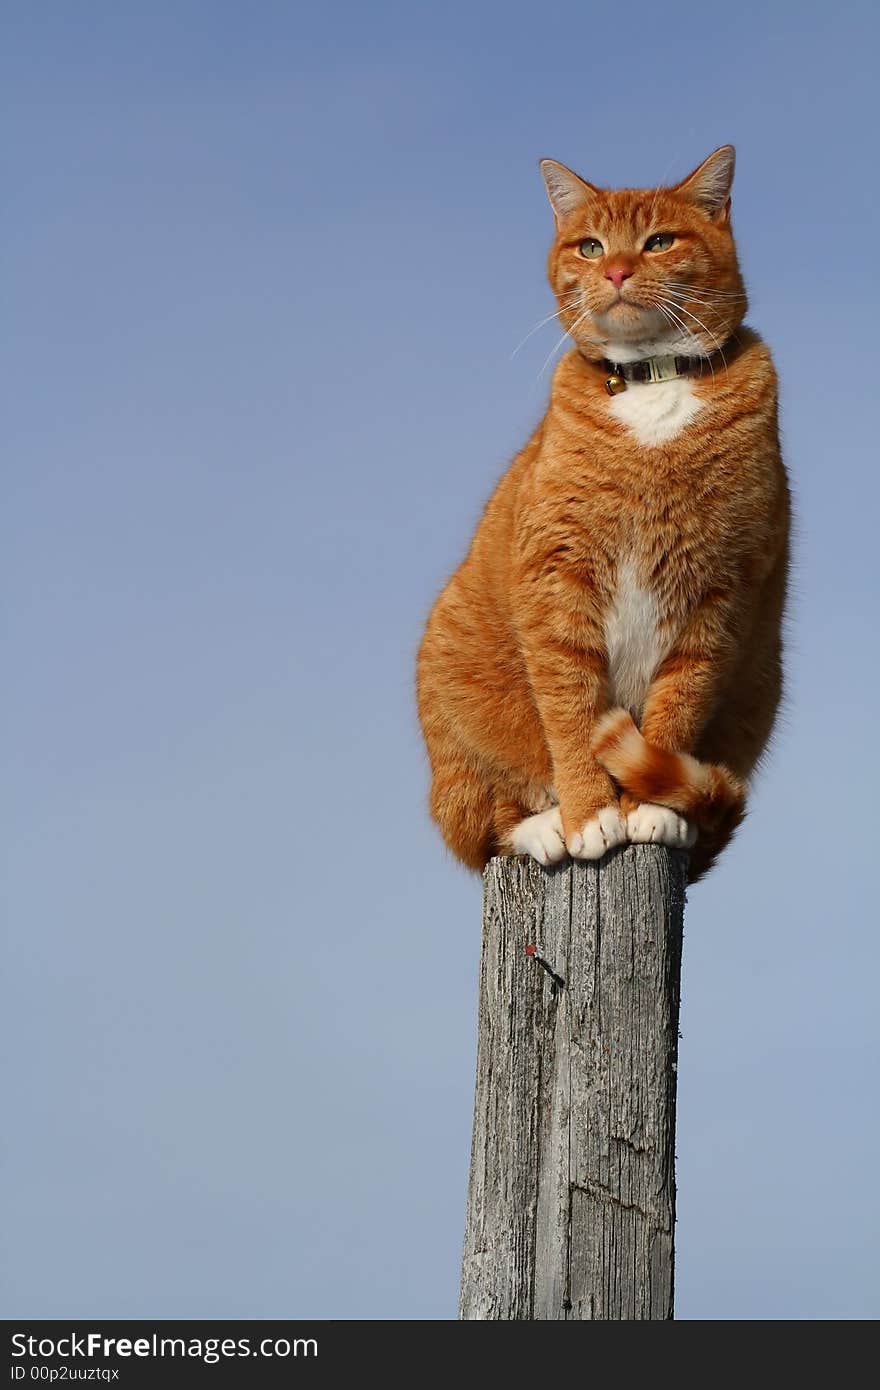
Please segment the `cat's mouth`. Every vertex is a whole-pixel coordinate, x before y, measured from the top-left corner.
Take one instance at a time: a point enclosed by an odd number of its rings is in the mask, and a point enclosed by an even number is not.
[[[657,337],[664,327],[662,319],[655,306],[643,303],[618,293],[616,297],[595,314],[600,335],[607,335],[619,341],[638,341],[646,336]]]
[[[624,295],[622,291],[618,291],[615,298],[611,300],[604,312],[621,307],[630,308],[638,310],[642,310],[648,307],[642,304],[638,301]]]
[[[615,321],[632,316],[641,318],[651,313],[652,307],[618,292],[617,296],[606,305],[600,312],[604,315],[614,316]]]

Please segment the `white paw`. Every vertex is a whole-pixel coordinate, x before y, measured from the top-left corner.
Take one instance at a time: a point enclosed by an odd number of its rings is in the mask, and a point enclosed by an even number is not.
[[[543,865],[547,865],[559,862],[565,857],[566,850],[559,807],[555,806],[538,814],[530,816],[519,823],[510,834],[510,842],[515,853],[520,854],[527,854]]]
[[[697,840],[697,829],[680,814],[666,806],[644,803],[627,816],[627,835],[631,843],[655,843],[683,849],[690,849]]]
[[[625,843],[627,838],[626,823],[618,807],[609,805],[603,808],[577,832],[573,833],[568,842],[567,848],[574,858],[589,860],[598,860],[609,850],[620,844]]]

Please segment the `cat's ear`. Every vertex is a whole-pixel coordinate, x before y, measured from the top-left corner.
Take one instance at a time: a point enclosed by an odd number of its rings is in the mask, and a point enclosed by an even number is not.
[[[557,226],[574,212],[586,205],[597,192],[595,188],[559,162],[546,158],[541,160],[539,166],[556,220]]]
[[[735,151],[732,145],[724,145],[716,150],[695,170],[672,190],[678,195],[697,205],[712,221],[725,222],[729,214],[730,204],[730,193],[735,169]]]

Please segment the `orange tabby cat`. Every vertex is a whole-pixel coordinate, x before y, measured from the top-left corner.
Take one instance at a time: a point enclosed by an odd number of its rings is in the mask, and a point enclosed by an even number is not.
[[[725,145],[676,186],[649,191],[598,189],[551,159],[541,166],[557,225],[548,269],[561,320],[576,345],[557,365],[546,416],[499,484],[485,509],[466,559],[444,588],[430,616],[418,657],[419,710],[432,768],[431,810],[450,848],[468,865],[480,870],[493,854],[527,853],[546,865],[570,856],[594,860],[626,840],[691,848],[691,880],[703,874],[743,818],[747,781],[770,736],[781,692],[781,628],[788,561],[789,496],[778,444],[776,379],[768,348],[741,323],[747,306],[729,219],[734,150]]]

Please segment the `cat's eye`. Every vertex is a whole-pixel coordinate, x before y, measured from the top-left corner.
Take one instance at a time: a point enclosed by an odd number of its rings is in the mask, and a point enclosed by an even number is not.
[[[579,248],[580,253],[583,257],[591,259],[596,259],[602,256],[604,252],[604,248],[601,242],[595,238],[589,237],[581,242]]]
[[[665,251],[671,247],[675,239],[673,234],[664,232],[651,235],[645,243],[644,250],[648,252],[652,252]]]

